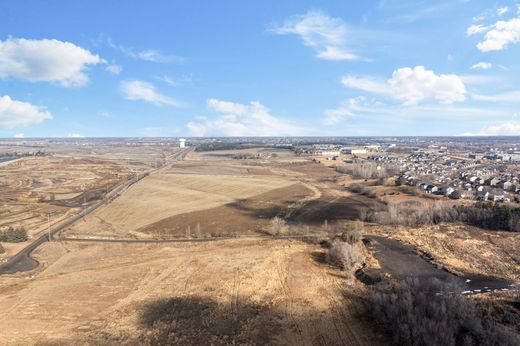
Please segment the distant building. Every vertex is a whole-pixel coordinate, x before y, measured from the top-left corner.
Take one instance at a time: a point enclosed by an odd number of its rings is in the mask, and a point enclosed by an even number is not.
[[[342,152],[346,153],[347,154],[353,154],[351,155],[360,154],[365,154],[367,153],[367,149],[363,148],[342,148]]]
[[[185,148],[185,145],[186,139],[181,138],[180,140],[179,138],[179,147],[181,148]]]
[[[319,150],[315,152],[316,155],[323,156],[336,156],[336,157],[340,155],[340,153],[338,150],[332,149],[325,149],[323,150]]]

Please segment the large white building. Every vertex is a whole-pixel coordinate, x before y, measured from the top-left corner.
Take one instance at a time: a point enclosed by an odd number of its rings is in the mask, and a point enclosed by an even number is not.
[[[180,140],[179,138],[179,147],[181,148],[185,148],[185,145],[186,139],[181,138]]]

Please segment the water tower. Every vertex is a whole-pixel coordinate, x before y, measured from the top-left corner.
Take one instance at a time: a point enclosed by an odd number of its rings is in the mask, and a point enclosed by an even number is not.
[[[181,138],[180,140],[179,138],[179,144],[180,148],[185,148],[185,145],[186,139]]]

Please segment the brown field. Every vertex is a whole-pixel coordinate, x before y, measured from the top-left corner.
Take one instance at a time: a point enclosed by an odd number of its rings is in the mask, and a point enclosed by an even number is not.
[[[279,190],[272,195],[273,201],[290,198],[284,191],[294,194],[293,198],[300,197],[307,190],[303,187],[290,189],[290,186],[299,184],[296,180],[274,175],[262,174],[258,175],[249,173],[246,169],[240,169],[236,167],[214,167],[189,163],[185,165],[179,165],[170,171],[166,171],[154,174],[141,182],[129,188],[125,194],[108,205],[99,209],[66,232],[67,236],[74,235],[130,236],[140,237],[157,232],[167,235],[166,226],[177,216],[190,214],[188,225],[195,227],[195,223],[207,224],[214,221],[214,213],[205,214],[206,210],[226,206],[231,209],[239,209],[240,202],[254,197],[262,199],[258,196],[272,190]],[[216,231],[233,231],[224,228]],[[172,229],[172,234],[178,233],[177,229]]]
[[[368,345],[389,344],[390,340],[367,316],[364,300],[368,289],[362,282],[323,262],[325,249],[314,243],[341,230],[345,221],[358,219],[363,212],[383,208],[386,198],[406,198],[407,195],[387,195],[396,188],[389,186],[373,186],[377,196],[370,197],[350,192],[347,188],[352,183],[369,183],[338,174],[333,168],[297,157],[287,150],[276,150],[277,155],[270,158],[268,149],[257,148],[245,151],[264,154],[262,159],[235,160],[231,156],[238,151],[191,152],[185,160],[156,171],[128,188],[121,196],[101,207],[61,233],[54,242],[42,245],[33,255],[41,264],[35,271],[0,276],[0,344],[85,345],[185,344],[190,345],[268,344],[281,345]],[[363,233],[383,235],[399,240],[433,256],[434,261],[455,272],[484,274],[512,280],[519,280],[517,249],[520,238],[510,233],[488,232],[459,225],[418,228],[392,227],[366,224]],[[265,236],[274,215],[289,219],[291,229],[304,229],[315,237],[312,243],[297,239],[274,239]],[[381,268],[376,259],[364,248],[369,268]],[[75,176],[67,186],[76,186],[82,175]],[[50,174],[36,169],[34,174]],[[143,243],[138,241],[164,241]]]
[[[6,162],[0,169],[0,206],[0,228],[9,226],[18,227],[24,227],[28,232],[30,238],[36,237],[47,229],[48,213],[52,213],[51,220],[53,224],[79,212],[81,207],[101,198],[105,192],[124,180],[130,174],[125,163],[112,160],[87,158],[47,157],[28,157],[11,162]],[[7,251],[3,256],[10,255],[27,244],[3,244]]]
[[[21,279],[2,278],[0,282],[0,329],[3,337],[0,343],[27,344],[135,344],[139,338],[147,337],[149,328],[143,325],[141,315],[151,308],[161,309],[161,299],[172,299],[179,307],[178,313],[172,318],[178,326],[176,344],[214,344],[247,343],[300,345],[323,344],[375,345],[382,340],[376,331],[367,329],[365,321],[355,317],[363,310],[357,298],[364,288],[357,282],[348,297],[342,294],[344,280],[340,271],[316,262],[311,255],[320,248],[295,241],[283,240],[227,240],[208,243],[183,245],[103,244],[62,242],[44,245],[37,253],[37,258],[44,263],[38,274]]]

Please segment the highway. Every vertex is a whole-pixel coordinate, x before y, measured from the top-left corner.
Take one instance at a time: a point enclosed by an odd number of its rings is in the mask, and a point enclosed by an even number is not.
[[[66,229],[79,220],[90,214],[98,208],[112,201],[123,193],[127,189],[147,176],[162,170],[171,168],[173,164],[184,159],[189,152],[193,150],[192,148],[185,148],[169,156],[163,166],[156,168],[147,171],[131,177],[122,182],[106,194],[103,199],[88,207],[78,214],[71,217],[52,228],[50,234],[46,233],[37,238],[19,252],[0,265],[0,274],[12,274],[18,272],[28,271],[36,268],[40,264],[36,260],[30,257],[32,252],[44,243],[52,239],[54,235]]]

